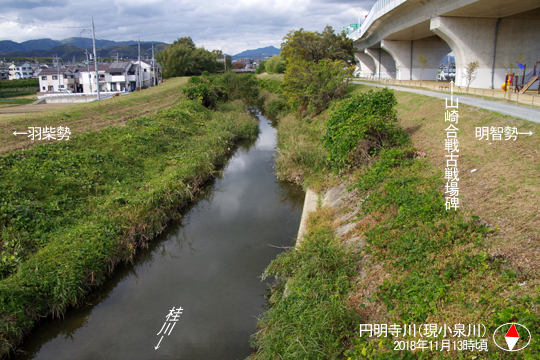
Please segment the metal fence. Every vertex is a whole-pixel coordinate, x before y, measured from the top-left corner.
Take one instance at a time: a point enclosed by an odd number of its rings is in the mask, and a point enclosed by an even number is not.
[[[527,106],[534,108],[540,107],[540,93],[536,94],[531,93],[521,94],[519,92],[505,91],[507,92],[493,89],[471,88],[453,85],[453,93],[493,101],[497,101],[516,105]],[[370,77],[363,77],[352,79],[357,80],[366,81],[397,86],[401,86],[410,88],[415,87],[422,89],[444,93],[450,93],[450,83],[446,82],[397,80],[398,79],[381,79]]]
[[[363,36],[373,21],[379,18],[374,15],[380,10],[391,3],[397,0],[378,0],[373,6],[359,29],[349,34],[349,38],[355,40]]]

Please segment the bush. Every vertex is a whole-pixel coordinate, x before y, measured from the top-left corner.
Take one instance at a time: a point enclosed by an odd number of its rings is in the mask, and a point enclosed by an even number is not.
[[[366,161],[377,151],[387,146],[405,145],[408,141],[407,134],[399,127],[394,106],[397,103],[393,92],[386,88],[377,92],[371,90],[367,93],[358,93],[336,105],[327,121],[326,133],[324,137],[324,145],[328,151],[328,158],[334,168],[340,168],[346,165],[358,165]]]
[[[282,59],[280,55],[274,55],[269,59],[267,60],[265,65],[266,71],[267,73],[272,74],[277,74],[284,73],[286,68],[285,63]]]
[[[307,112],[313,115],[316,115],[325,110],[332,100],[342,98],[346,93],[347,87],[353,68],[346,65],[343,61],[337,60],[322,60],[317,63],[304,61],[296,61],[289,64],[285,73],[282,85],[283,93],[291,107],[298,110],[301,113]]]
[[[201,77],[197,76],[193,76],[188,79],[188,84],[200,84],[205,82]]]
[[[266,115],[271,119],[275,119],[279,116],[281,116],[288,112],[288,107],[287,103],[283,100],[276,100],[269,102],[266,108]]]
[[[237,74],[230,72],[228,72],[220,76],[214,77],[213,83],[223,87],[227,93],[229,101],[241,99],[247,106],[255,106],[259,105],[260,93],[259,94],[258,82],[253,74]]]
[[[257,68],[256,69],[255,74],[261,74],[265,72],[266,72],[266,68],[265,63],[266,65],[266,60],[261,60],[259,63]]]
[[[216,105],[219,98],[226,98],[225,92],[221,88],[204,83],[200,83],[198,84],[192,84],[184,89],[183,90],[187,97],[191,100],[199,100],[201,104],[207,108],[215,109]]]
[[[39,79],[33,78],[31,79],[24,79],[16,80],[4,81],[0,81],[0,89],[14,88],[33,87],[39,88]]]
[[[257,79],[258,83],[260,87],[272,93],[274,93],[281,94],[282,90],[281,89],[281,81],[272,79]]]
[[[230,72],[220,75],[203,74],[203,77],[195,76],[191,77],[188,81],[188,86],[183,90],[187,97],[192,100],[199,100],[207,108],[215,108],[218,102],[241,100],[248,106],[259,107],[263,105],[264,100],[260,95],[257,80],[253,74],[237,74]]]

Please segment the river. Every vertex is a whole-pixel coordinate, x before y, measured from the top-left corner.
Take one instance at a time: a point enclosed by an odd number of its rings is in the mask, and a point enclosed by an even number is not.
[[[149,248],[139,251],[134,264],[118,267],[113,275],[98,289],[88,296],[80,308],[68,310],[63,319],[45,319],[26,338],[16,359],[84,360],[89,359],[183,359],[188,360],[207,359],[245,359],[250,353],[249,338],[255,331],[256,319],[263,311],[265,289],[270,281],[261,282],[259,277],[267,265],[282,251],[268,245],[292,246],[299,226],[304,195],[296,186],[280,182],[274,176],[272,158],[276,143],[275,130],[267,119],[259,116],[261,132],[257,140],[241,142],[233,151],[220,176],[206,183],[198,200],[183,210],[181,219],[170,223],[165,231],[150,243]]]

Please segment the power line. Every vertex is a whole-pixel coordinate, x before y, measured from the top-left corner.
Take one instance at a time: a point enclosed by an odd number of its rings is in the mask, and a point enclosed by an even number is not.
[[[20,19],[16,18],[12,18],[4,15],[0,15],[0,17],[5,18],[11,21],[17,22],[23,24],[30,24],[36,26],[49,28],[68,29],[88,29],[91,27],[76,27],[58,26],[54,26],[46,24],[40,24],[33,22]]]

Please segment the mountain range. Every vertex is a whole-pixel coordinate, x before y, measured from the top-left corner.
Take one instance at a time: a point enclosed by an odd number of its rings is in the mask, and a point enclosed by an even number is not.
[[[38,58],[53,57],[57,56],[65,61],[71,61],[74,57],[78,62],[86,58],[85,49],[92,51],[92,38],[73,37],[61,40],[44,39],[30,40],[19,43],[9,40],[4,40],[0,41],[0,58]],[[136,41],[126,41],[96,40],[96,50],[98,57],[107,58],[115,58],[117,53],[119,57],[134,59],[138,57],[138,46]],[[280,49],[270,45],[269,47],[247,50],[232,56],[233,59],[249,58],[254,59],[269,57],[280,53]],[[162,42],[151,42],[146,41],[141,43],[141,58],[151,57],[151,50],[149,51],[152,43],[155,50],[161,50],[169,45]]]
[[[9,40],[4,40],[0,41],[0,54],[8,52],[17,52],[35,50],[49,50],[59,46],[71,45],[79,48],[86,49],[86,48],[91,49],[93,46],[91,38],[75,37],[59,40],[54,40],[47,38],[44,39],[30,40],[20,43]],[[106,48],[116,46],[133,45],[137,45],[137,41],[118,41],[120,42],[109,40],[96,40],[96,48]],[[141,44],[151,44],[151,42],[141,42]],[[164,42],[154,42],[155,44]]]
[[[277,48],[273,46],[269,46],[269,47],[258,48],[258,49],[247,50],[232,56],[232,59],[239,59],[244,58],[257,59],[262,58],[269,57],[280,54],[280,49]]]

